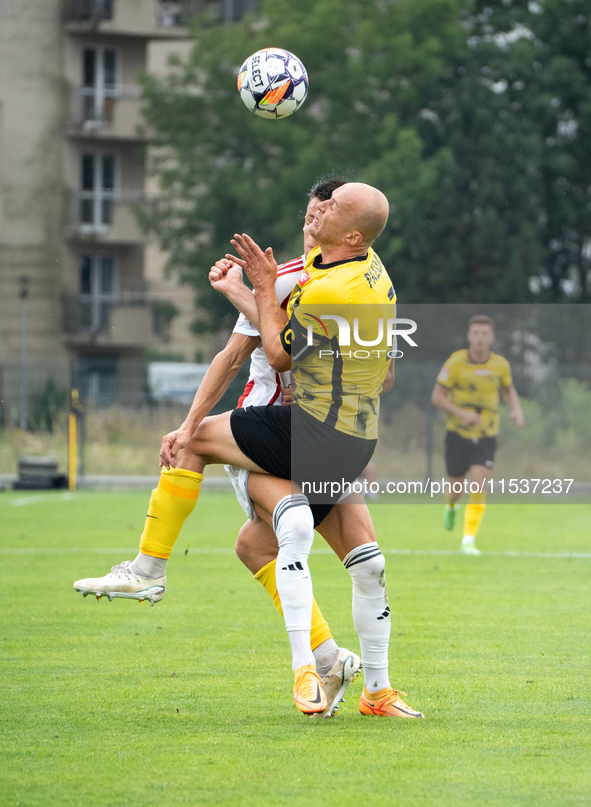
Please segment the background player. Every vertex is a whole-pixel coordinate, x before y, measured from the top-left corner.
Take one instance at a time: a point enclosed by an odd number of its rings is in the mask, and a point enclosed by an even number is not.
[[[485,509],[486,492],[485,487],[493,466],[499,423],[500,392],[510,409],[510,416],[515,420],[516,428],[520,430],[525,422],[517,391],[513,385],[509,361],[489,350],[495,339],[493,318],[485,315],[474,315],[469,321],[467,336],[469,348],[454,352],[443,366],[437,378],[432,395],[432,403],[447,413],[446,422],[445,454],[448,478],[452,491],[446,493],[448,501],[443,514],[444,529],[451,530],[454,525],[458,501],[461,497],[464,479],[469,471],[471,482],[479,484],[479,493],[470,492],[464,520],[464,533],[460,550],[466,554],[481,554],[474,543]]]

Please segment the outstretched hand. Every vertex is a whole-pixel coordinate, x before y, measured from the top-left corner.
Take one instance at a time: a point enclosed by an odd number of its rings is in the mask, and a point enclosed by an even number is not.
[[[234,261],[224,258],[217,261],[213,267],[211,267],[209,274],[209,280],[212,288],[224,295],[228,294],[234,284],[242,284],[242,268]]]
[[[277,264],[273,256],[273,250],[269,247],[264,252],[248,234],[236,234],[230,241],[241,257],[239,259],[227,253],[226,258],[236,263],[245,270],[255,290],[274,287],[277,276]]]

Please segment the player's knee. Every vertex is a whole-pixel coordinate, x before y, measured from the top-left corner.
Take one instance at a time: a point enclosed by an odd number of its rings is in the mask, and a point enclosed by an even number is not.
[[[307,505],[290,510],[288,525],[282,525],[277,534],[279,548],[283,548],[289,546],[296,548],[306,548],[311,549],[314,533],[314,525],[312,513]]]
[[[353,552],[356,554],[350,553],[344,560],[344,564],[349,572],[354,583],[362,593],[366,589],[368,594],[375,591],[376,584],[385,589],[386,585],[385,576],[385,558],[375,543],[372,547],[368,545],[363,545]]]
[[[219,416],[212,416],[204,418],[201,422],[192,436],[184,451],[193,456],[206,460],[215,452],[216,446],[216,442],[219,442],[222,436],[222,431],[217,419]]]
[[[199,472],[201,469],[202,457],[193,448],[192,444],[190,442],[188,445],[178,451],[176,458],[176,467],[180,469],[195,471]]]
[[[235,551],[239,559],[246,565],[248,565],[248,561],[256,554],[256,547],[253,540],[247,525],[245,523],[239,531],[235,545]]]
[[[385,576],[385,559],[382,553],[380,551],[378,554],[349,568],[349,572],[352,577],[363,577],[367,579],[379,579]]]
[[[184,462],[196,459],[205,459],[207,456],[206,448],[202,439],[195,435],[184,448],[179,451],[178,460]]]
[[[301,549],[310,549],[313,541],[314,529],[313,516],[306,497],[300,494],[285,497],[276,506],[273,517],[274,527],[280,549],[290,547]]]

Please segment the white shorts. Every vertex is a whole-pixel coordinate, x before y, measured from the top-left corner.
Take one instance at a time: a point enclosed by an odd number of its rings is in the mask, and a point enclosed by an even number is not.
[[[252,521],[255,517],[254,507],[248,493],[248,478],[250,472],[230,465],[223,466],[231,481],[238,501],[248,519]]]

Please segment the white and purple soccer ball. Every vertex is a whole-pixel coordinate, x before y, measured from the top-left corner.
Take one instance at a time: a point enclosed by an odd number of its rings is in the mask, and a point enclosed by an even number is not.
[[[284,118],[294,113],[305,101],[308,91],[308,78],[304,65],[295,55],[286,50],[278,48],[267,48],[256,52],[247,59],[240,69],[237,84],[240,95],[247,108],[260,117],[269,118]]]

